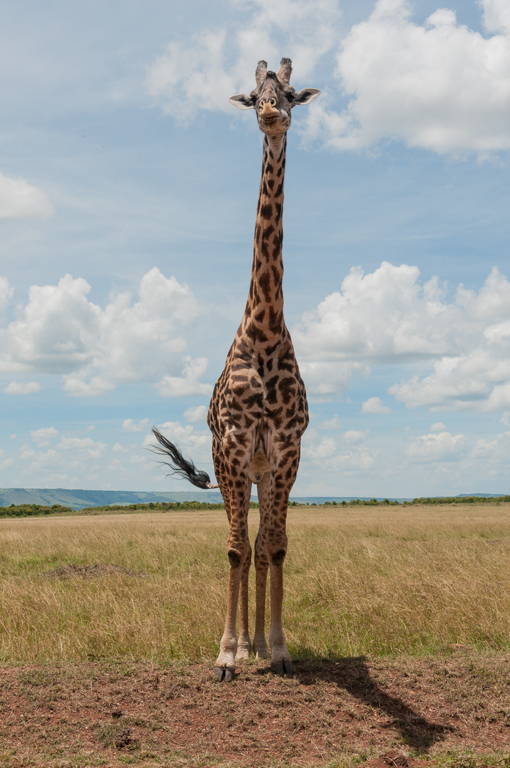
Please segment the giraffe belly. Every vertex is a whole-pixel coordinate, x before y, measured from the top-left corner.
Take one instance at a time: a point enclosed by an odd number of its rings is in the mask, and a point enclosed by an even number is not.
[[[249,477],[252,483],[257,484],[261,481],[265,472],[270,471],[271,467],[268,457],[262,453],[257,453],[253,458],[250,463],[248,470]]]

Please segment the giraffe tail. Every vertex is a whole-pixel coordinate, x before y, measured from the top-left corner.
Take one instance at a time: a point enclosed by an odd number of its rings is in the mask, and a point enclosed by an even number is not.
[[[198,470],[192,461],[185,459],[178,447],[169,441],[154,427],[152,431],[158,441],[159,445],[152,446],[152,451],[166,457],[170,457],[170,460],[161,462],[172,470],[169,474],[173,475],[176,474],[188,480],[195,486],[204,490],[218,488],[218,485],[212,485],[209,475],[204,471]]]

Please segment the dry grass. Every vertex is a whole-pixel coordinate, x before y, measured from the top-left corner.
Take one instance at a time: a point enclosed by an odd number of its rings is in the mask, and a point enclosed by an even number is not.
[[[485,505],[293,509],[289,514],[289,551],[286,568],[285,626],[291,651],[297,656],[346,656],[366,654],[434,654],[455,642],[483,649],[508,649],[510,633],[510,504]],[[0,660],[14,662],[122,657],[161,660],[173,658],[212,660],[223,628],[227,570],[226,547],[227,525],[223,512],[198,511],[83,517],[0,520]],[[118,569],[82,569],[84,574],[68,578],[49,578],[46,573],[66,565],[114,564]],[[258,512],[251,513],[255,533]]]

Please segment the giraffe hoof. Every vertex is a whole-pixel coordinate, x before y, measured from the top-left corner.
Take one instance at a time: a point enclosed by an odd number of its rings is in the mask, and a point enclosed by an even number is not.
[[[274,673],[279,676],[292,676],[292,661],[288,660],[283,660],[279,662],[271,662],[271,668]]]
[[[214,674],[216,678],[220,682],[231,682],[235,677],[235,669],[231,668],[224,666],[226,667],[214,667]]]

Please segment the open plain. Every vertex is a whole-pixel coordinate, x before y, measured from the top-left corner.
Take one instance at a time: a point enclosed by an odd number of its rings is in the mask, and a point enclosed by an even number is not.
[[[292,679],[274,678],[265,660],[241,664],[236,681],[227,686],[215,683],[211,671],[223,625],[226,597],[226,520],[223,511],[109,514],[0,520],[0,766],[212,766],[355,766],[393,750],[403,751],[407,764],[468,768],[510,765],[510,504],[486,504],[295,507],[288,511],[289,550],[285,572],[284,626],[297,671]],[[251,510],[253,539],[259,513]]]

